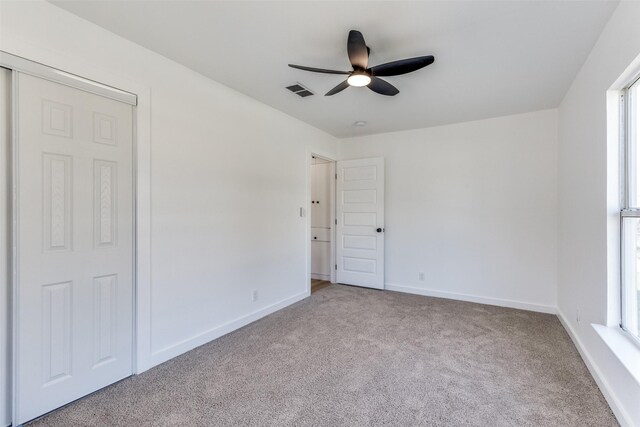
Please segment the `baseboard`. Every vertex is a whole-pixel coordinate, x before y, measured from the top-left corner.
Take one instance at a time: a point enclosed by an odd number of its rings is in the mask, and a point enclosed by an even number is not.
[[[590,354],[580,339],[562,311],[558,307],[557,312],[558,318],[570,337],[595,381],[609,405],[621,426],[626,427],[634,427],[630,417],[624,408],[617,399],[610,386],[593,360]]]
[[[550,314],[556,314],[556,307],[504,299],[492,298],[466,294],[414,287],[385,283],[385,290],[389,290],[426,296],[471,302],[489,305],[520,309],[525,310]]]
[[[311,279],[322,280],[330,281],[331,277],[330,275],[310,274]]]
[[[310,295],[309,291],[305,291],[280,301],[236,319],[215,327],[172,345],[156,351],[152,353],[150,360],[144,364],[145,368],[137,373],[140,373],[193,349],[236,330],[279,310],[306,298]]]

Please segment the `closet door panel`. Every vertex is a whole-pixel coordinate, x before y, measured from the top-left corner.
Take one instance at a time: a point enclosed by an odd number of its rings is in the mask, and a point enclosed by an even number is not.
[[[330,222],[329,211],[329,177],[330,167],[329,163],[316,165],[317,171],[317,182],[316,210],[316,220],[315,222],[317,227],[321,227],[330,228],[329,220]]]
[[[319,227],[313,227],[311,230],[311,240],[314,241],[324,241],[329,242],[330,240],[330,234],[331,230],[327,228]]]
[[[312,165],[311,170],[311,227],[319,227],[319,216],[318,207],[321,206],[315,202],[319,200],[319,182],[321,178],[321,172],[318,165]]]

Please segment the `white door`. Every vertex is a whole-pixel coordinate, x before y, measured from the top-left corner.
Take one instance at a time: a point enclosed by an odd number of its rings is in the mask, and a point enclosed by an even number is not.
[[[17,267],[16,398],[14,423],[20,424],[132,374],[133,276],[132,110],[130,105],[42,79],[20,73],[18,78],[17,113]]]
[[[384,158],[370,158],[337,162],[337,227],[336,231],[337,267],[337,283],[355,285],[380,289],[384,289]]]
[[[6,426],[11,423],[10,410],[10,386],[8,365],[10,358],[9,309],[8,254],[7,242],[8,244],[7,209],[8,193],[7,188],[8,172],[8,149],[10,130],[10,112],[9,103],[11,90],[10,85],[10,71],[0,67],[0,426]]]

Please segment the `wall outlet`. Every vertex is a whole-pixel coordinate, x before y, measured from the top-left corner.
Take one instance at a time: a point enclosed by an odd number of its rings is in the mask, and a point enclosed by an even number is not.
[[[581,317],[580,310],[578,309],[576,309],[576,319],[577,323],[580,323],[581,321]]]
[[[422,272],[420,272],[419,275],[419,279],[420,281],[424,281],[425,279],[425,274]]]
[[[252,302],[256,302],[258,299],[258,292],[257,290],[253,290],[252,293]]]

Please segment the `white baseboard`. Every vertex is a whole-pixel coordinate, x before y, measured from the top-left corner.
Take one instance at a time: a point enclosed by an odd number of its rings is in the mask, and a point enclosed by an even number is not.
[[[612,391],[612,389],[593,360],[590,354],[561,310],[557,308],[557,316],[563,326],[572,340],[589,371],[594,379],[609,405],[621,426],[626,427],[634,427],[630,417]]]
[[[473,295],[451,292],[429,289],[408,286],[404,286],[386,283],[385,290],[389,290],[426,296],[441,298],[464,301],[497,306],[520,309],[525,310],[550,314],[556,314],[556,307],[544,305],[511,300],[485,297]]]
[[[218,338],[279,310],[306,298],[311,294],[308,290],[280,301],[236,319],[215,327],[172,345],[156,351],[152,353],[151,358],[144,364],[144,368],[138,371],[138,374],[184,353]]]
[[[330,275],[326,275],[314,274],[313,273],[310,275],[311,279],[322,280],[330,281],[331,277]]]

